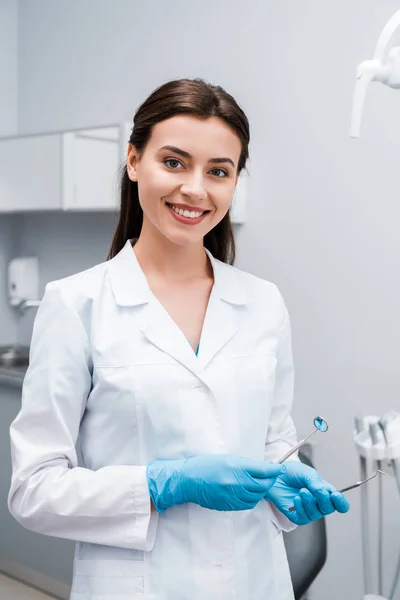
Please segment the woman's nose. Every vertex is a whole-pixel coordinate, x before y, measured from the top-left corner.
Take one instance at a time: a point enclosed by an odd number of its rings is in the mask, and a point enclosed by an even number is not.
[[[202,199],[206,194],[206,192],[203,177],[202,175],[193,175],[187,177],[181,186],[181,190],[183,194],[191,196],[198,199]]]

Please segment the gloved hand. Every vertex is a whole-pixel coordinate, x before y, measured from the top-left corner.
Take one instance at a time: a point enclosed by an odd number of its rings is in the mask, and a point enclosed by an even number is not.
[[[275,482],[278,475],[284,472],[285,467],[276,463],[252,460],[233,455],[222,455],[216,454],[196,456],[187,459],[165,460],[156,460],[149,463],[146,472],[151,499],[156,509],[160,513],[173,506],[188,503],[194,503],[206,508],[222,511],[231,511],[251,509],[260,501]]]
[[[321,518],[336,511],[346,513],[350,507],[348,500],[332,485],[322,479],[315,469],[297,461],[285,461],[286,471],[278,477],[275,484],[267,493],[265,497],[267,501],[271,502],[292,522],[298,525],[304,525]],[[293,506],[297,509],[291,513],[288,509]]]

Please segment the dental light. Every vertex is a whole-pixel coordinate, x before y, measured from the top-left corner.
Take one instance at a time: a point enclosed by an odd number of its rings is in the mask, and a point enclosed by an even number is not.
[[[391,39],[396,31],[400,26],[400,10],[398,10],[389,20],[382,31],[377,42],[373,59],[364,61],[357,67],[356,84],[354,89],[350,133],[350,137],[355,138],[359,138],[363,110],[368,86],[371,81],[378,81],[392,88],[400,88],[400,46],[393,47],[387,54],[387,49]]]

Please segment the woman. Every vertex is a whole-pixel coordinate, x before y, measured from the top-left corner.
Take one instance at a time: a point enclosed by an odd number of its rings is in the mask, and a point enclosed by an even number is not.
[[[11,426],[13,472],[8,509],[21,525],[43,534],[76,540],[71,600],[113,600],[147,598],[154,600],[292,600],[293,594],[281,532],[349,507],[347,500],[313,470],[294,458],[281,466],[276,462],[297,439],[291,416],[293,373],[289,316],[277,286],[234,267],[235,247],[229,209],[238,179],[248,156],[249,132],[248,119],[232,97],[222,89],[200,80],[183,79],[162,84],[136,112],[122,178],[120,218],[107,261],[83,272],[48,284],[34,324],[29,368],[24,381],[21,411]],[[75,447],[79,435],[84,466],[79,466]]]

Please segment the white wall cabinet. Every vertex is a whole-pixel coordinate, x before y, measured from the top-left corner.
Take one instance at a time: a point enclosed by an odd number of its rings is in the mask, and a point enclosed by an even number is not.
[[[78,132],[63,133],[63,175],[62,208],[66,210],[118,210],[118,181],[119,169],[122,163],[122,157],[119,130],[118,126],[109,128],[85,130]]]
[[[61,209],[61,191],[60,186],[62,175],[61,170],[62,138],[57,135],[36,136],[8,138],[0,139],[0,212],[14,212],[30,210],[42,210]]]
[[[118,210],[118,187],[119,171],[124,159],[126,140],[121,141],[121,131],[124,135],[127,130],[126,125],[41,135],[23,136],[0,139],[0,212],[10,212],[56,210],[78,211],[83,210]]]

